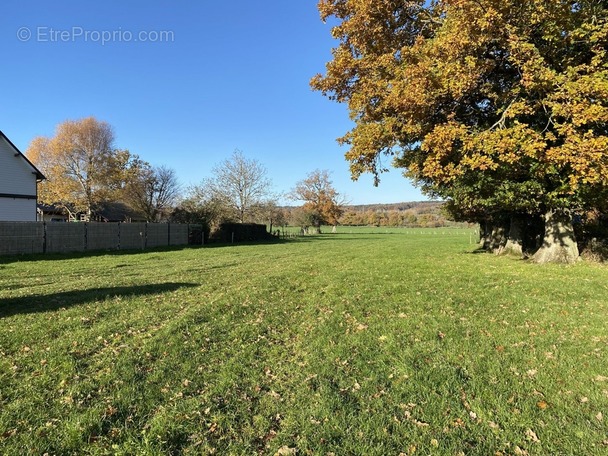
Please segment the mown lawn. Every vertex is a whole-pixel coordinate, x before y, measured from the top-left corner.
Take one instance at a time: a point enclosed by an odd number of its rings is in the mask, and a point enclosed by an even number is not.
[[[467,231],[441,230],[336,233],[272,244],[210,247],[140,253],[0,259],[0,454],[260,454],[379,455],[608,454],[608,268],[599,265],[539,266],[515,259],[475,253]]]

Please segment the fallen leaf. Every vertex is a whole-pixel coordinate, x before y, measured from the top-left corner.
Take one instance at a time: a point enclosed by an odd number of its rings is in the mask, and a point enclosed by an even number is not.
[[[540,441],[540,440],[537,435],[533,430],[529,429],[527,429],[525,433],[527,439],[535,443],[539,443]]]
[[[538,403],[537,401],[537,407],[542,410],[546,409],[548,406],[547,402],[543,401],[539,401]]]
[[[287,456],[296,455],[297,451],[297,449],[295,448],[291,448],[287,446],[282,446],[275,454],[275,456]]]
[[[603,419],[603,414],[604,413],[600,412],[594,417],[599,421],[602,421]]]

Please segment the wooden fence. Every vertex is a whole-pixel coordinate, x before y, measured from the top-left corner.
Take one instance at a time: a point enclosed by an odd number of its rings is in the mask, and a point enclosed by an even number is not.
[[[187,245],[193,228],[198,225],[166,223],[99,223],[95,222],[77,223],[42,222],[0,222],[0,255],[80,252],[100,250],[130,250],[169,246]]]

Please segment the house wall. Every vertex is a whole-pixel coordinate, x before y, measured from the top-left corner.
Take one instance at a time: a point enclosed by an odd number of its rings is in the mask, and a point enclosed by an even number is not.
[[[30,164],[25,161],[21,155],[14,156],[18,152],[0,135],[0,221],[36,221],[36,176]]]
[[[0,221],[36,221],[36,199],[21,199],[0,197]]]

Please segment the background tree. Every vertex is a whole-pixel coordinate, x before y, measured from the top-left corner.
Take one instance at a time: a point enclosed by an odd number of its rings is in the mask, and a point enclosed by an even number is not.
[[[304,208],[307,213],[311,215],[311,223],[319,232],[321,224],[336,226],[342,213],[342,207],[345,203],[343,198],[335,189],[330,179],[328,170],[316,170],[308,174],[306,178],[298,182],[295,187],[291,192],[290,197],[294,200],[304,201]]]
[[[179,223],[202,223],[209,227],[209,231],[217,229],[222,222],[235,222],[234,211],[225,202],[218,197],[208,185],[208,180],[204,180],[201,184],[188,188],[186,194],[185,198],[181,200],[174,211],[172,216],[175,221],[184,220]]]
[[[256,210],[272,199],[271,188],[271,182],[267,175],[266,169],[255,159],[247,159],[240,151],[235,150],[231,157],[212,168],[212,177],[203,181],[196,194],[205,201],[212,201],[223,208],[223,218],[227,220],[233,219],[241,223],[254,220],[256,216]]]
[[[143,161],[136,166],[130,166],[124,192],[126,202],[135,209],[143,213],[148,221],[153,222],[158,222],[169,217],[170,212],[177,201],[180,193],[180,185],[175,171],[165,166],[153,167]]]
[[[282,208],[278,206],[275,200],[267,201],[255,210],[257,215],[256,220],[261,221],[268,225],[268,229],[271,234],[273,233],[273,228],[276,227],[285,226],[287,223],[287,218],[285,212]]]
[[[497,219],[496,215],[545,215],[545,237],[535,257],[537,261],[574,261],[578,255],[572,228],[572,211],[594,207],[608,188],[608,79],[607,60],[608,24],[606,2],[591,0],[577,2],[481,0],[413,2],[362,0],[324,0],[318,4],[323,19],[335,16],[340,22],[331,32],[340,42],[324,76],[314,77],[311,86],[339,102],[347,102],[356,126],[339,141],[351,146],[347,155],[354,178],[367,171],[377,176],[383,171],[382,157],[388,155],[428,192],[450,199],[460,213]]]
[[[55,136],[51,138],[36,137],[28,149],[27,154],[31,161],[44,172],[47,179],[40,185],[39,194],[40,200],[45,203],[62,206],[72,213],[83,212],[89,217],[98,204],[111,198],[110,193],[120,186],[117,182],[123,172],[117,169],[113,145],[114,137],[112,127],[105,122],[99,121],[93,117],[80,120],[69,120],[58,125]]]

